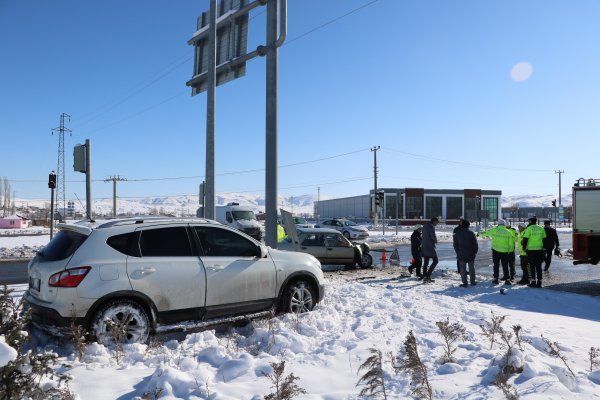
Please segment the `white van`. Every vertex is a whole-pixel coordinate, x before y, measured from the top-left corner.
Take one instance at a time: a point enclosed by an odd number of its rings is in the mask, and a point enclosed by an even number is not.
[[[216,206],[216,220],[221,223],[239,230],[243,232],[257,240],[261,240],[262,235],[261,231],[261,227],[254,213],[251,208],[239,205],[239,203],[229,203],[225,206]]]

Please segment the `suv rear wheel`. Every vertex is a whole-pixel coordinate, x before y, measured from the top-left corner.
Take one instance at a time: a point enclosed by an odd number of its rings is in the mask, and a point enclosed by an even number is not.
[[[314,290],[309,284],[304,281],[297,281],[289,284],[285,290],[282,302],[282,309],[284,312],[301,313],[311,311],[314,307],[316,302]]]
[[[90,332],[98,342],[106,345],[113,344],[117,341],[123,343],[145,343],[148,338],[150,330],[150,322],[147,312],[135,301],[128,299],[117,299],[109,302],[102,306],[96,313],[92,321]]]

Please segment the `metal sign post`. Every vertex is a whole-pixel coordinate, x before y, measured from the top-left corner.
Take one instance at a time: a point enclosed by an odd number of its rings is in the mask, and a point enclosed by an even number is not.
[[[248,4],[246,0],[222,0],[217,8],[215,0],[211,0],[210,16],[205,12],[199,17],[197,30],[188,43],[195,46],[195,54],[194,77],[186,84],[192,88],[192,96],[208,90],[207,109],[206,179],[204,212],[207,218],[214,218],[215,183],[214,138],[215,101],[214,96],[215,86],[243,76],[245,72],[245,63],[256,56],[267,56],[266,79],[266,168],[265,206],[266,218],[265,228],[266,234],[265,243],[276,249],[277,243],[277,101],[278,48],[284,43],[287,30],[287,0],[256,0]],[[267,4],[267,45],[258,47],[254,52],[246,53],[247,42],[248,14],[253,8]]]

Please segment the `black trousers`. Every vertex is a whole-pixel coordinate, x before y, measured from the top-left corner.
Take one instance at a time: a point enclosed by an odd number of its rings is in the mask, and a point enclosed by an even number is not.
[[[527,256],[528,255],[521,255],[519,256],[520,260],[520,264],[522,271],[522,278],[528,282],[530,278],[528,261]]]
[[[550,266],[553,253],[553,248],[544,248],[543,253],[544,251],[543,258],[545,259],[543,259],[545,266],[546,270]]]
[[[508,265],[511,279],[514,279],[516,273],[515,268],[515,252],[512,252],[508,253]]]
[[[530,276],[532,281],[542,281],[542,265],[544,257],[543,250],[527,250],[527,256],[528,262],[530,269]]]
[[[413,258],[415,262],[411,265],[416,269],[416,275],[421,275],[422,259],[420,253],[411,253],[412,257]]]
[[[508,266],[508,257],[509,253],[498,252],[498,251],[492,249],[493,273],[494,280],[499,278],[499,267],[500,263],[502,264],[503,274],[503,278],[509,279],[510,277]]]
[[[438,263],[438,259],[437,255],[433,255],[435,256],[425,256],[423,257],[424,261],[423,271],[424,275],[429,276],[430,278],[431,275]],[[429,262],[431,258],[432,262],[432,263],[428,270],[428,268]]]

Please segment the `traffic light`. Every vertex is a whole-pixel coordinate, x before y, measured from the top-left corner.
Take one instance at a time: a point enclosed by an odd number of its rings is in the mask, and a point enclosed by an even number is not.
[[[378,206],[383,205],[384,201],[384,191],[380,191],[375,194],[375,204]]]
[[[556,207],[556,200],[552,200],[552,206],[555,207]]]
[[[54,189],[55,187],[56,189],[56,175],[53,170],[49,175],[48,184],[48,188]]]

